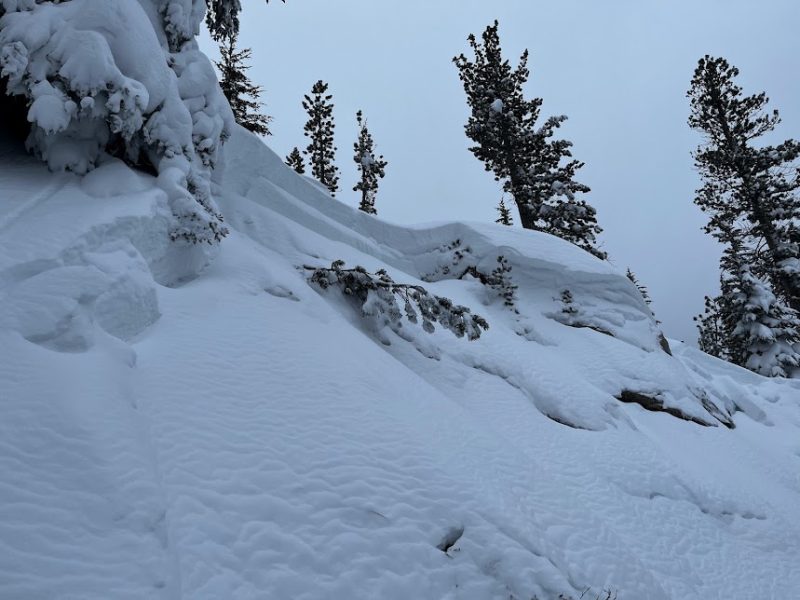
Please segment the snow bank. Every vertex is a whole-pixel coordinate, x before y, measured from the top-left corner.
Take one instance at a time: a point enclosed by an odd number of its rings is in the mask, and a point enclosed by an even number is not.
[[[232,232],[207,270],[196,277],[202,255],[169,243],[170,199],[157,179],[110,161],[86,177],[46,173],[31,160],[0,161],[0,383],[0,597],[161,598],[355,598],[550,599],[613,588],[621,599],[791,598],[800,584],[800,443],[800,384],[766,379],[672,341],[672,356],[661,347],[657,325],[632,283],[612,266],[553,237],[493,225],[449,223],[403,228],[349,208],[292,171],[258,139],[237,128],[230,140],[219,202]],[[395,281],[421,285],[485,316],[491,328],[474,343],[405,323],[399,332],[372,329],[338,292],[311,287],[300,265],[329,265],[335,259],[387,271]],[[516,312],[466,270],[493,269],[500,254],[508,259],[517,289]],[[578,310],[565,318],[560,295],[569,289]]]

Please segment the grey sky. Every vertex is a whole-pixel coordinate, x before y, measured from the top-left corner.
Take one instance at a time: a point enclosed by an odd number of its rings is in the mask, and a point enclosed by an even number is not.
[[[703,295],[716,291],[718,248],[701,230],[705,217],[691,202],[698,182],[689,153],[700,140],[686,125],[688,109],[685,93],[697,59],[706,53],[725,56],[743,72],[740,81],[746,92],[766,91],[784,118],[777,137],[800,137],[800,79],[798,75],[800,4],[797,0],[669,0],[563,0],[546,2],[529,0],[288,0],[287,4],[246,1],[239,45],[253,48],[252,80],[265,87],[266,111],[275,118],[268,144],[284,157],[294,146],[304,147],[302,97],[317,79],[328,81],[334,98],[339,167],[342,172],[340,201],[357,205],[352,147],[356,135],[355,112],[363,108],[379,150],[390,162],[376,203],[380,217],[402,223],[447,220],[493,221],[501,194],[499,186],[468,151],[463,129],[468,109],[451,57],[467,49],[466,35],[480,32],[497,17],[504,51],[514,64],[524,48],[531,50],[528,94],[544,98],[543,115],[568,114],[562,134],[574,142],[574,155],[587,163],[579,178],[593,189],[586,199],[597,208],[603,246],[617,266],[630,266],[652,293],[656,313],[669,336],[693,342],[697,335],[691,317],[702,311]],[[203,48],[216,57],[216,46],[204,36]]]

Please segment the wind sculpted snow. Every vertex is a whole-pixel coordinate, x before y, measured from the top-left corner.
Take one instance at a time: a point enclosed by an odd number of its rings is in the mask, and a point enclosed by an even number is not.
[[[672,357],[659,345],[658,328],[647,306],[622,271],[556,238],[497,225],[450,223],[403,228],[348,207],[291,170],[258,139],[238,129],[226,146],[227,164],[218,197],[231,233],[214,257],[169,243],[169,199],[154,178],[110,161],[85,178],[49,174],[35,162],[4,153],[0,167],[0,485],[0,597],[215,599],[310,598],[548,599],[613,588],[621,599],[792,598],[800,587],[800,385],[762,378],[671,340]],[[405,323],[398,333],[366,320],[340,294],[311,287],[301,265],[328,266],[337,259],[375,271],[384,267],[395,281],[422,285],[486,317],[491,329],[473,343]],[[467,271],[490,272],[506,256],[517,291],[514,310]],[[569,289],[577,309],[566,316],[560,297]]]

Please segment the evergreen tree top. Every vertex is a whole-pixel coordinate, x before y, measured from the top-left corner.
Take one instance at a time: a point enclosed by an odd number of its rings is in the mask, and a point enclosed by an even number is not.
[[[772,130],[780,121],[779,111],[774,110],[770,113],[764,111],[769,99],[764,92],[744,97],[742,88],[733,81],[739,74],[739,70],[725,59],[706,56],[699,60],[687,96],[690,100],[691,112],[689,119],[690,128],[702,130],[706,134],[710,143],[727,147],[731,152],[742,151],[746,143]]]
[[[308,95],[304,95],[304,107],[307,109],[312,106],[326,103],[332,99],[332,94],[324,94],[328,91],[329,84],[322,81],[323,80],[318,80],[312,87],[311,93],[314,97],[313,98]]]
[[[237,50],[236,45],[238,36],[234,34],[225,39],[225,43],[220,46],[221,60],[215,63],[220,72],[220,86],[229,103],[237,123],[259,135],[271,135],[269,124],[272,120],[270,116],[263,115],[260,111],[262,104],[259,100],[264,88],[252,83],[245,72],[251,67],[245,62],[250,59],[253,51],[249,48]]]
[[[219,42],[225,39],[238,35],[240,27],[240,23],[239,14],[242,8],[240,0],[206,0],[206,25],[214,41]],[[269,0],[264,1],[269,4]],[[285,0],[281,0],[284,4]]]

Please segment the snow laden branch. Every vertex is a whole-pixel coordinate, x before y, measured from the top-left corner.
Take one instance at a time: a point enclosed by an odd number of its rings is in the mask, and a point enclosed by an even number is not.
[[[302,269],[312,272],[308,280],[323,289],[338,287],[343,294],[357,301],[364,316],[381,318],[385,324],[396,330],[400,327],[403,315],[412,323],[417,324],[421,318],[423,330],[433,334],[435,322],[460,338],[466,336],[469,341],[478,339],[483,331],[488,330],[489,326],[486,320],[479,315],[471,313],[469,308],[454,304],[450,299],[432,294],[422,286],[397,283],[382,269],[373,274],[360,266],[350,269],[344,269],[344,261],[338,260],[333,262],[329,268],[304,265]]]

